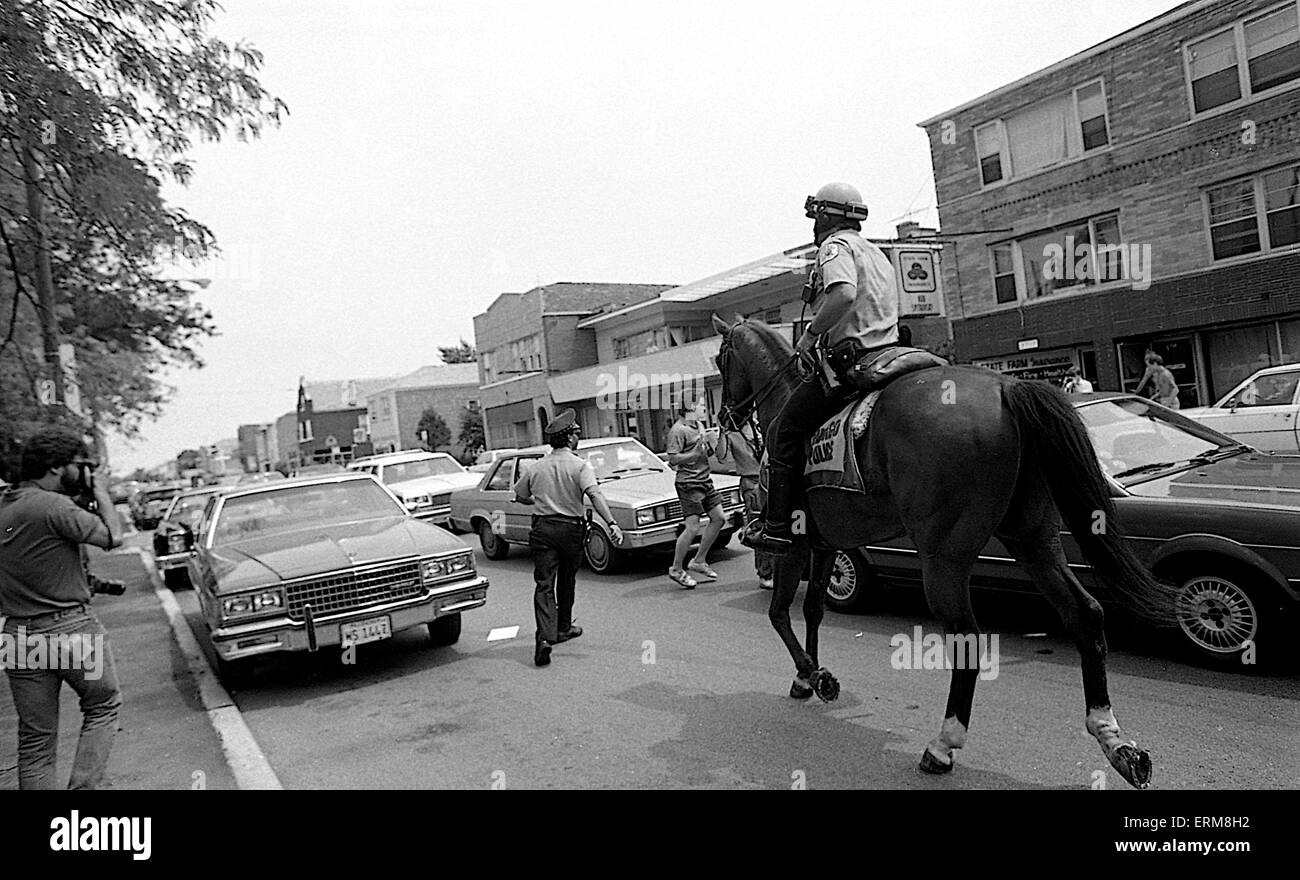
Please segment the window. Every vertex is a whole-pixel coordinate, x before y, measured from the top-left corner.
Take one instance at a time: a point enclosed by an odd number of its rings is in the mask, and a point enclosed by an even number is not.
[[[613,341],[614,355],[616,359],[620,359],[658,351],[670,347],[670,336],[667,328],[661,327],[632,334],[625,337],[616,337]]]
[[[536,371],[541,369],[541,356],[540,335],[535,334],[510,342],[510,359],[513,371],[520,372]]]
[[[996,245],[993,249],[993,265],[995,296],[997,304],[1003,304],[1013,302],[1017,300],[1017,291],[1012,250],[1012,244]]]
[[[995,121],[976,128],[977,153],[979,157],[982,181],[985,186],[1003,179],[1003,156],[1005,145],[1001,121]]]
[[[1256,177],[1239,179],[1206,190],[1206,201],[1213,259],[1217,260],[1278,249],[1300,243],[1300,165],[1273,170]]]
[[[299,442],[308,442],[314,439],[312,431],[312,423],[310,419],[300,421],[298,426],[299,430]]]
[[[506,459],[501,461],[485,488],[486,491],[506,491],[513,488],[513,477],[514,459]]]
[[[764,322],[770,324],[779,324],[781,321],[781,310],[779,306],[765,311],[763,318]]]
[[[1082,148],[1084,152],[1107,145],[1109,140],[1106,112],[1106,101],[1101,81],[1099,80],[1075,90],[1076,104],[1078,111]]]
[[[1300,19],[1295,1],[1249,19],[1238,21],[1229,28],[1186,45],[1184,52],[1194,113],[1201,113],[1300,79]]]
[[[986,186],[1005,179],[1024,176],[1110,144],[1105,92],[1102,79],[1097,79],[1076,87],[1068,93],[1043,100],[1006,117],[975,127],[976,147],[982,182]]]

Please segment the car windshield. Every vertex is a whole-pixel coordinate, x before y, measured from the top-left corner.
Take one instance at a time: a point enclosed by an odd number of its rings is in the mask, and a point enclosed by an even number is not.
[[[1150,405],[1142,400],[1121,398],[1104,400],[1082,406],[1077,410],[1088,430],[1102,467],[1109,475],[1117,478],[1149,473],[1186,463],[1221,450],[1242,448],[1236,441],[1178,415]]]
[[[465,473],[464,468],[452,458],[433,458],[385,465],[383,469],[383,483],[390,484],[423,478]]]
[[[665,469],[663,461],[656,455],[640,443],[634,440],[614,442],[577,450],[578,454],[586,459],[592,466],[597,479],[612,478],[631,471],[648,470],[660,471]]]
[[[405,511],[385,490],[369,479],[283,487],[227,499],[214,525],[214,543],[218,545],[321,525],[407,515]]]

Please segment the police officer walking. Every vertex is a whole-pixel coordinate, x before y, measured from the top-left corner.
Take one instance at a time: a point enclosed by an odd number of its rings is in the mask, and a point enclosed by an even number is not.
[[[543,430],[552,451],[534,462],[515,482],[514,490],[517,502],[535,507],[528,543],[534,554],[536,641],[534,660],[537,666],[549,665],[552,645],[580,636],[583,629],[572,624],[572,609],[575,597],[576,573],[581,560],[586,529],[584,497],[589,497],[593,506],[607,524],[615,544],[622,544],[623,536],[598,485],[592,465],[575,452],[580,432],[574,410],[566,409],[557,414]]]
[[[898,343],[898,295],[893,266],[883,252],[860,235],[861,223],[869,213],[859,192],[847,183],[829,183],[805,201],[805,215],[814,221],[814,241],[819,250],[809,278],[809,302],[815,315],[795,347],[800,354],[824,357],[842,384],[845,373],[869,353]],[[842,393],[828,389],[820,381],[804,381],[794,390],[769,429],[769,487],[765,518],[743,534],[742,544],[781,556],[791,551],[791,514],[803,465],[804,434],[814,429],[846,403]]]

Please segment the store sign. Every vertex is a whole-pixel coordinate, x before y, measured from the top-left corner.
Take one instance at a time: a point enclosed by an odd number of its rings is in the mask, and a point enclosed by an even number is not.
[[[1017,341],[1017,347],[1019,351],[1026,351],[1036,349],[1039,347],[1039,340],[1036,338]]]
[[[1076,357],[1074,349],[1058,349],[1004,357],[978,360],[974,361],[975,366],[981,366],[1022,379],[1039,380],[1058,382],[1062,379],[1069,368],[1076,365]]]
[[[893,251],[892,258],[895,268],[900,297],[899,302],[899,318],[934,316],[941,316],[945,314],[942,282],[933,250],[897,248]]]

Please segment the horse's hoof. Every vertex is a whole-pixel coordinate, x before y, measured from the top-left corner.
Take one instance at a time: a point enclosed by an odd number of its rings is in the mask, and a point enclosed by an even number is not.
[[[923,751],[921,760],[919,766],[922,771],[929,774],[938,775],[950,773],[953,769],[953,762],[943,763],[933,756],[928,748]]]
[[[1116,747],[1111,752],[1108,757],[1111,764],[1132,786],[1140,790],[1148,788],[1152,775],[1152,763],[1148,752],[1137,747],[1135,743],[1127,743]]]
[[[837,699],[840,692],[840,686],[836,678],[825,668],[820,668],[813,672],[809,679],[813,690],[821,701],[828,703]]]
[[[814,688],[810,686],[803,680],[796,678],[792,683],[789,693],[790,697],[795,699],[804,700],[810,699],[814,693]]]

